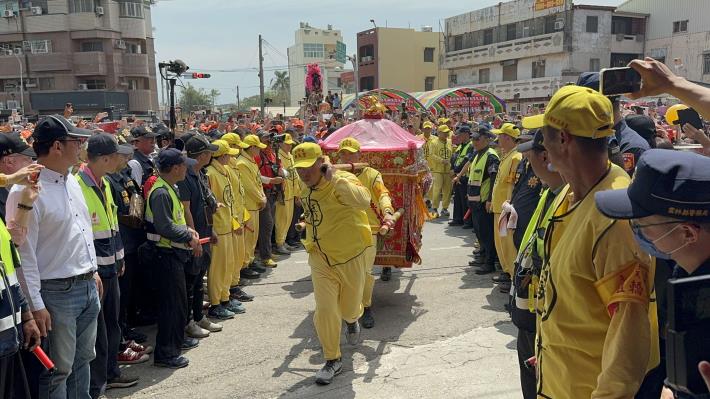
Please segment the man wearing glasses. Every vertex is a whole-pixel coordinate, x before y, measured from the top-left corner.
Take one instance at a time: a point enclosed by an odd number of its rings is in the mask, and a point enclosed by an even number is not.
[[[89,398],[89,363],[95,356],[95,344],[101,282],[97,272],[97,262],[93,240],[92,223],[81,189],[75,177],[67,171],[78,162],[82,143],[91,135],[91,131],[74,127],[62,116],[50,116],[39,122],[33,133],[33,148],[38,158],[38,163],[44,167],[39,176],[40,194],[33,206],[20,202],[21,186],[14,186],[9,195],[7,205],[8,219],[13,219],[20,210],[29,210],[26,241],[18,244],[22,263],[18,276],[41,334],[44,338],[43,347],[56,366],[54,374],[43,370],[39,383],[39,396],[45,398]]]

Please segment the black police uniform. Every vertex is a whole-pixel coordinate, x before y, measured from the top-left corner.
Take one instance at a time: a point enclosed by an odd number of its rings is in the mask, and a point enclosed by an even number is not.
[[[146,181],[149,177],[153,175],[155,171],[155,165],[153,161],[147,156],[142,153],[137,149],[134,151],[133,160],[137,161],[141,167],[142,171],[142,181],[138,183],[142,186]]]
[[[485,204],[491,201],[493,188],[500,162],[499,158],[494,156],[488,156],[483,173],[482,181],[489,179],[490,183],[490,189],[488,194],[488,198],[481,198],[480,201],[469,201],[469,205],[471,212],[474,231],[478,240],[483,261],[482,271],[491,271],[495,270],[494,264],[498,261],[498,257],[494,242],[494,220],[493,213],[486,211]],[[482,153],[487,152],[488,146],[480,151]],[[471,186],[468,185],[469,195],[471,195]],[[468,167],[473,168],[473,163]]]
[[[454,184],[454,202],[453,215],[451,224],[461,224],[471,226],[471,220],[470,215],[467,220],[464,217],[468,208],[467,192],[468,176],[461,176],[458,184]],[[456,174],[460,173],[466,163],[471,161],[476,153],[473,145],[469,140],[464,144],[460,144],[454,152],[451,161],[452,171]]]
[[[640,157],[645,151],[650,149],[649,143],[635,131],[628,126],[625,119],[622,118],[614,127],[615,133],[611,140],[615,139],[618,144],[623,164],[619,165],[630,175],[633,175],[637,164]]]
[[[526,228],[531,219],[540,197],[542,186],[541,182],[532,169],[527,158],[523,158],[516,171],[515,180],[511,200],[511,204],[518,214],[517,226],[513,234],[513,239],[516,249],[520,248],[521,242]]]

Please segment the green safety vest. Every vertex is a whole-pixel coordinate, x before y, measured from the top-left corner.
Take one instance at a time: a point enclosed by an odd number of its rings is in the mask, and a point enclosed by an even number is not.
[[[467,142],[465,146],[460,146],[458,147],[456,152],[457,154],[454,166],[458,168],[465,159],[465,156],[471,144],[470,140],[469,142]]]
[[[15,327],[15,321],[21,322],[21,310],[18,303],[14,303],[14,309],[10,306],[10,302],[6,299],[11,295],[14,302],[19,298],[11,292],[11,288],[15,292],[19,293],[20,289],[15,269],[15,259],[19,260],[19,256],[15,247],[11,240],[10,234],[2,220],[0,220],[0,268],[2,268],[0,276],[0,296],[3,300],[0,303],[0,331],[4,331]],[[13,316],[13,309],[15,313]]]
[[[115,264],[117,260],[123,259],[123,249],[116,246],[115,241],[118,235],[119,230],[117,216],[117,207],[113,199],[110,188],[110,184],[106,178],[102,177],[102,181],[103,191],[96,186],[91,178],[84,172],[79,172],[77,179],[83,193],[92,223],[92,229],[97,259],[98,266],[110,266]]]
[[[472,167],[469,168],[468,185],[473,187],[473,189],[469,196],[469,201],[480,201],[488,198],[491,190],[491,185],[490,178],[483,179],[488,157],[491,156],[498,158],[497,153],[492,148],[488,147],[486,151],[482,153],[477,153],[472,162]]]
[[[173,242],[166,238],[160,236],[155,229],[153,222],[153,214],[150,203],[150,198],[155,190],[162,187],[167,189],[172,202],[172,223],[178,226],[187,226],[184,214],[184,208],[176,193],[174,188],[161,177],[159,177],[152,186],[148,196],[145,214],[146,227],[147,231],[147,240],[155,242],[157,247],[166,248],[173,247],[188,250],[192,249],[185,243],[181,243]]]

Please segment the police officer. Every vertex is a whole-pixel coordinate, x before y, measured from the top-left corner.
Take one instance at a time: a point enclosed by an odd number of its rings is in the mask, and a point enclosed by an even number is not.
[[[513,233],[513,240],[516,250],[520,248],[523,235],[526,227],[529,223],[536,206],[539,200],[542,187],[541,181],[531,164],[529,157],[532,153],[524,153],[520,151],[521,145],[532,141],[537,131],[535,129],[532,134],[520,135],[518,142],[518,151],[523,154],[523,158],[519,164],[516,172],[514,185],[510,202],[518,215],[517,226]],[[522,147],[527,149],[527,146]]]
[[[283,177],[277,174],[281,173],[281,166],[277,159],[272,147],[271,139],[272,135],[277,133],[276,128],[269,132],[263,131],[259,133],[259,138],[263,146],[257,158],[263,184],[263,189],[266,196],[266,205],[259,213],[259,231],[257,245],[261,266],[271,268],[277,267],[277,263],[272,258],[272,245],[271,240],[274,229],[275,211],[276,202],[281,200],[283,193],[282,189]],[[284,252],[280,254],[288,254]]]
[[[127,155],[132,152],[130,147],[120,147],[112,134],[100,133],[89,138],[87,145],[88,163],[77,173],[77,179],[85,199],[91,219],[98,270],[103,288],[102,306],[98,317],[95,359],[91,363],[91,377],[90,392],[93,397],[101,396],[107,383],[114,386],[129,387],[137,384],[139,378],[122,376],[117,362],[121,333],[119,322],[120,296],[118,276],[123,273],[124,254],[112,192],[105,176],[108,172],[114,171],[120,162],[121,153]]]
[[[461,124],[456,131],[453,140],[453,144],[457,145],[451,160],[453,174],[458,175],[466,164],[472,159],[475,153],[474,147],[470,140],[471,130],[469,124]],[[454,206],[452,219],[449,223],[450,226],[464,226],[464,228],[468,228],[472,227],[470,216],[465,219],[464,217],[468,209],[467,191],[468,177],[464,175],[455,182],[453,190],[454,192]]]
[[[710,158],[694,153],[655,149],[645,152],[640,159],[634,179],[628,188],[598,192],[595,196],[596,207],[605,215],[614,219],[629,219],[633,230],[634,238],[643,251],[659,259],[676,261],[677,265],[673,271],[673,278],[693,277],[710,274],[710,248],[707,244],[710,240],[710,187],[707,183],[710,173]],[[697,368],[686,371],[691,376],[698,378]],[[693,396],[679,392],[675,392],[677,398],[685,398]],[[710,353],[701,353],[700,359],[710,360]]]
[[[474,158],[464,166],[456,176],[457,181],[464,175],[468,175],[468,185],[467,190],[474,231],[479,242],[479,256],[473,261],[469,262],[470,266],[478,265],[474,272],[478,274],[487,274],[494,271],[497,257],[494,241],[493,216],[491,207],[492,187],[497,175],[500,162],[498,155],[490,146],[490,140],[495,136],[487,128],[481,127],[477,132],[473,133],[471,137],[476,154]]]
[[[156,140],[158,134],[143,126],[139,126],[131,129],[131,134],[135,148],[133,159],[127,163],[131,170],[131,178],[142,187],[148,178],[156,172],[156,168],[151,156],[155,150]]]
[[[157,159],[159,170],[159,176],[149,192],[145,215],[147,238],[155,248],[157,268],[157,281],[159,292],[159,306],[158,329],[154,359],[154,365],[159,367],[178,368],[186,367],[190,361],[179,354],[182,349],[188,349],[199,345],[195,338],[185,338],[184,328],[187,324],[187,299],[184,269],[187,263],[192,261],[192,251],[199,247],[199,235],[195,230],[187,226],[183,206],[176,191],[175,183],[184,180],[187,168],[195,164],[194,160],[183,156],[181,152],[174,148],[166,148],[159,153]]]

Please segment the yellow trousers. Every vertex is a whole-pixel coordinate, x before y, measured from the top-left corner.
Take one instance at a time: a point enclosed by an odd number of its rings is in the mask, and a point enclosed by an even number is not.
[[[235,266],[234,259],[234,240],[232,239],[233,233],[226,234],[217,236],[218,242],[212,246],[212,251],[208,279],[208,294],[211,305],[216,305],[229,300],[229,289],[233,278],[233,274]]]
[[[286,199],[282,205],[279,201],[276,201],[275,216],[275,237],[276,245],[279,246],[284,244],[292,221],[294,209],[294,198]]]
[[[504,272],[512,275],[513,269],[513,264],[517,255],[517,251],[513,239],[513,232],[509,231],[505,237],[500,236],[498,228],[498,224],[501,214],[498,213],[494,213],[494,236],[495,246],[501,266]]]
[[[315,306],[314,322],[317,335],[322,346],[325,359],[330,360],[341,358],[340,345],[340,340],[342,328],[342,320],[351,323],[359,319],[363,312],[362,302],[367,256],[365,252],[344,264],[330,267],[318,251],[313,251],[309,256],[316,308]]]
[[[234,287],[238,286],[240,282],[240,271],[249,264],[248,263],[246,258],[245,243],[245,237],[246,229],[243,229],[242,235],[232,234],[232,238],[234,247],[234,265],[232,277],[231,282],[231,286]]]
[[[443,202],[442,209],[447,209],[450,204],[453,184],[452,179],[449,173],[439,173],[433,172],[432,175],[433,179],[433,183],[430,195],[433,209],[438,209],[440,201]]]
[[[365,273],[365,277],[362,302],[364,307],[370,307],[372,303],[372,295],[374,287],[374,282],[375,280],[372,274],[372,268],[373,268],[376,256],[378,235],[374,233],[372,237],[373,244],[371,247],[367,248],[365,253],[366,257]]]
[[[251,224],[253,231],[249,231],[249,230],[245,228],[244,238],[245,244],[245,255],[247,263],[251,263],[254,259],[254,253],[256,248],[259,231],[259,210],[253,211],[250,210],[250,219],[249,223]]]

